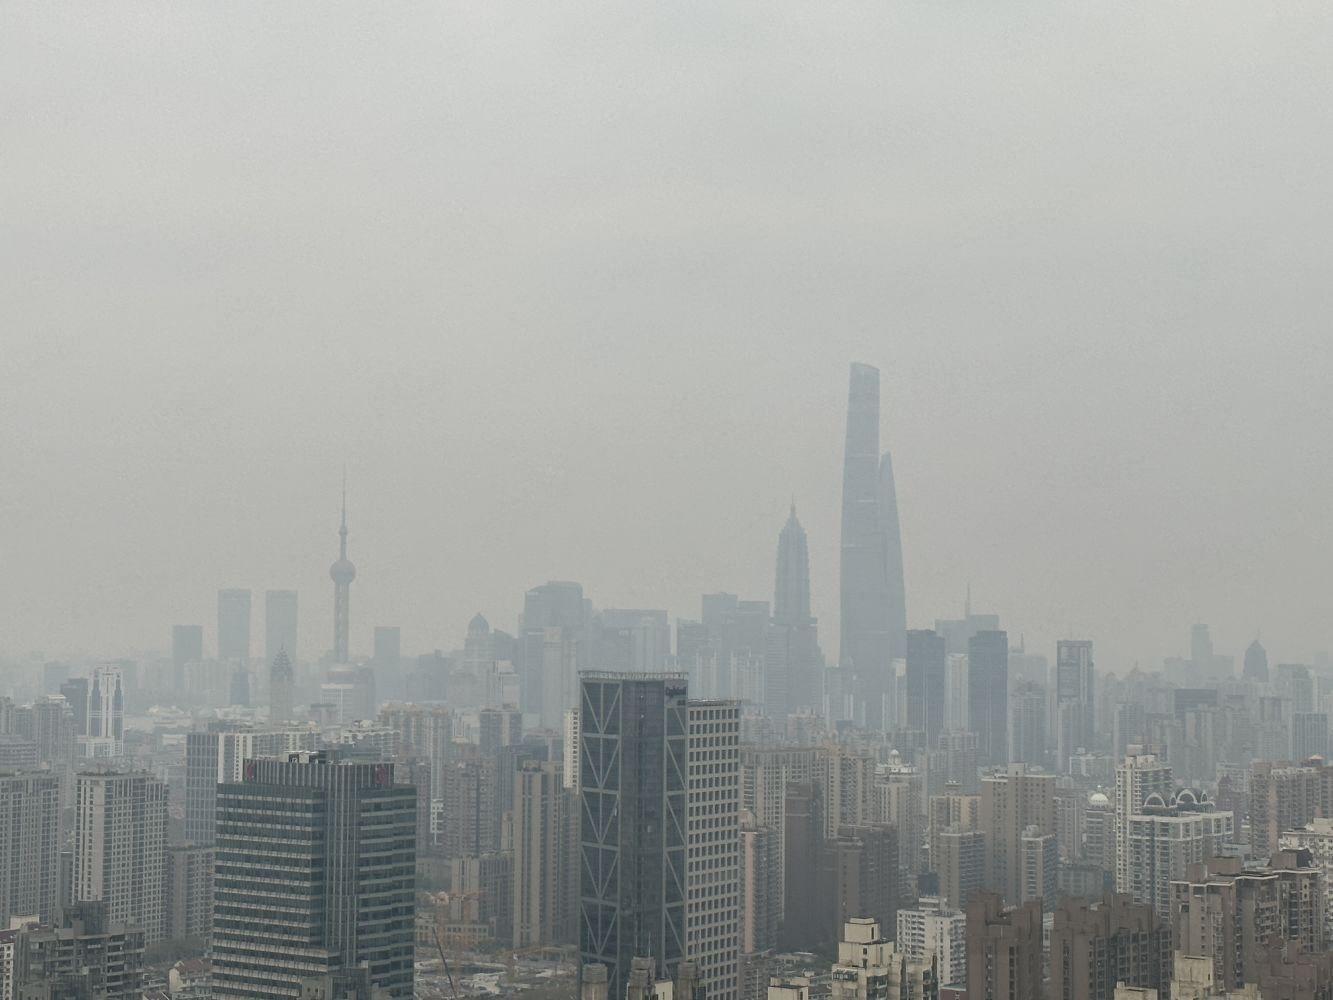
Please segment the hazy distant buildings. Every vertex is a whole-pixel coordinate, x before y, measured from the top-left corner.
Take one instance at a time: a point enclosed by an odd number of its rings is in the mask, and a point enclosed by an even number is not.
[[[888,451],[880,455],[880,372],[872,366],[855,363],[851,366],[844,459],[841,532],[840,590],[841,622],[840,664],[856,675],[856,691],[867,728],[884,728],[883,707],[893,659],[906,653],[906,616],[901,543],[892,465]]]
[[[142,928],[147,946],[158,942],[164,935],[163,905],[164,901],[167,822],[167,789],[161,781],[146,773],[107,772],[78,774],[75,786],[75,816],[72,893],[74,901],[99,900],[106,903],[109,919]]]
[[[212,954],[215,997],[295,997],[300,978],[366,965],[371,983],[396,999],[413,996],[417,792],[411,785],[395,784],[392,764],[338,762],[326,752],[292,755],[286,760],[257,760],[246,764],[242,781],[223,784],[218,792],[218,824]]]
[[[11,916],[34,916],[43,921],[51,921],[59,904],[61,839],[60,834],[60,779],[54,772],[41,773],[0,773],[0,927],[7,926]]]
[[[295,681],[293,664],[286,648],[280,648],[270,663],[269,684],[270,707],[269,714],[270,723],[294,721],[294,699]]]
[[[1046,762],[1047,728],[1047,693],[1043,687],[1033,682],[1020,682],[1009,699],[1010,722],[1009,731],[1009,761],[1039,766]]]
[[[1293,760],[1303,761],[1316,756],[1327,759],[1329,747],[1328,714],[1321,712],[1295,712],[1292,716],[1291,741],[1291,756]]]
[[[1008,763],[1008,637],[1005,631],[988,630],[978,632],[969,639],[968,660],[968,711],[969,729],[977,734],[978,758],[983,767]]]
[[[1055,705],[1056,767],[1062,773],[1068,773],[1069,758],[1080,750],[1093,747],[1096,729],[1095,680],[1092,642],[1085,640],[1059,640],[1057,644],[1055,672]]]
[[[623,996],[632,958],[648,957],[667,975],[688,952],[686,939],[688,730],[689,725],[686,686],[684,676],[591,672],[581,675],[580,728],[581,859],[580,954],[582,963],[600,963],[607,968],[609,997]]]
[[[356,576],[356,568],[347,556],[346,490],[344,485],[341,520],[339,531],[340,544],[339,557],[330,567],[329,574],[334,584],[334,633],[333,660],[336,665],[350,663],[350,587]]]
[[[559,729],[566,710],[578,706],[578,671],[591,665],[589,607],[580,584],[566,581],[551,581],[526,591],[518,641],[521,708],[537,715],[542,728]]]
[[[946,651],[944,638],[932,630],[909,630],[905,636],[906,663],[905,667],[903,709],[901,723],[905,729],[923,733],[927,746],[935,746],[944,724]]]
[[[772,620],[764,644],[764,702],[767,713],[776,720],[805,708],[819,708],[821,701],[820,659],[815,619],[811,616],[808,548],[806,533],[797,519],[794,504],[780,533],[777,551],[775,589]]]
[[[1267,654],[1265,649],[1257,638],[1246,649],[1243,662],[1243,678],[1259,683],[1266,683],[1269,679],[1269,667]]]
[[[218,591],[217,628],[219,661],[235,667],[248,667],[250,655],[251,627],[251,591],[247,589],[224,589]]]
[[[81,756],[90,758],[119,757],[123,752],[125,696],[125,686],[123,672],[118,667],[100,667],[93,670],[88,677],[77,687],[62,685],[67,698],[86,692],[81,713],[76,709],[75,716],[83,722],[77,740],[81,750]]]
[[[185,669],[188,664],[199,663],[203,660],[203,629],[201,625],[173,625],[172,630],[172,649],[173,687],[176,692],[183,692],[185,685]]]
[[[265,663],[272,664],[280,650],[286,650],[292,660],[297,659],[298,625],[298,593],[293,590],[268,590],[265,594],[265,644],[264,651]]]

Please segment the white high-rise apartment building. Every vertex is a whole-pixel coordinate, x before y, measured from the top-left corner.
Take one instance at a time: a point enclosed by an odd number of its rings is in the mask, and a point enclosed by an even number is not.
[[[923,896],[917,908],[897,911],[897,949],[910,961],[927,964],[935,957],[941,985],[966,985],[966,917],[963,912],[950,908],[941,897]]]
[[[688,706],[687,825],[685,929],[686,935],[685,958],[696,963],[709,1000],[738,1000],[740,952],[740,705],[733,701],[689,701]]]
[[[1157,794],[1164,803],[1171,796],[1173,780],[1171,768],[1154,754],[1143,752],[1141,747],[1131,746],[1123,762],[1117,767],[1114,804],[1116,856],[1115,863],[1115,886],[1117,892],[1131,892],[1131,882],[1134,876],[1128,866],[1128,822],[1130,816],[1141,813],[1143,805],[1150,795]]]
[[[1182,790],[1177,798],[1158,805],[1158,796],[1154,792],[1143,811],[1126,818],[1126,857],[1117,859],[1118,873],[1123,869],[1126,881],[1123,891],[1133,896],[1135,901],[1152,905],[1158,914],[1165,917],[1170,914],[1170,882],[1186,877],[1190,865],[1203,862],[1218,854],[1234,838],[1234,820],[1231,812],[1196,811],[1192,792]]]
[[[143,929],[146,946],[158,942],[164,935],[164,914],[167,824],[167,785],[146,772],[79,773],[75,789],[75,831],[72,893],[74,901],[105,900],[110,922],[132,924]]]

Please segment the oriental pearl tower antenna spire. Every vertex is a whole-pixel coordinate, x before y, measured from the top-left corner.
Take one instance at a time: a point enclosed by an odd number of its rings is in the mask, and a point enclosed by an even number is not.
[[[342,496],[342,509],[340,529],[340,551],[338,560],[332,564],[329,573],[334,583],[334,662],[338,664],[349,663],[349,608],[350,586],[356,575],[355,565],[347,558],[346,476],[344,469]]]

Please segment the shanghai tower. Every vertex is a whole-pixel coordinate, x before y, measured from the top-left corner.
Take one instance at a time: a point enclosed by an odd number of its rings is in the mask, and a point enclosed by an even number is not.
[[[888,691],[893,658],[905,656],[906,615],[901,543],[891,454],[879,452],[879,371],[870,365],[851,364],[844,460],[841,536],[840,608],[841,614],[840,665],[854,673],[856,697],[865,727],[881,731],[885,726],[883,698]]]

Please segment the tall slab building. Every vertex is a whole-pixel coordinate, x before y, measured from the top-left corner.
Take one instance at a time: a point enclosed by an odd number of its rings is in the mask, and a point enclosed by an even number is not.
[[[396,784],[392,764],[340,762],[326,751],[291,754],[286,760],[247,760],[241,781],[219,785],[212,950],[213,990],[216,997],[274,998],[300,995],[300,980],[365,965],[372,986],[382,988],[392,998],[411,998],[414,992],[414,933],[417,790],[410,784]]]
[[[651,958],[662,975],[673,976],[677,963],[687,956],[686,935],[688,752],[688,715],[686,678],[679,674],[584,672],[580,680],[580,718],[581,874],[579,918],[581,965],[600,963],[606,967],[610,997],[624,995],[633,958]]]
[[[900,529],[890,453],[880,454],[879,370],[866,364],[851,364],[844,460],[841,535],[840,604],[841,616],[840,665],[855,674],[858,711],[867,727],[880,730],[884,725],[883,704],[889,685],[893,659],[905,655],[906,613]]]

